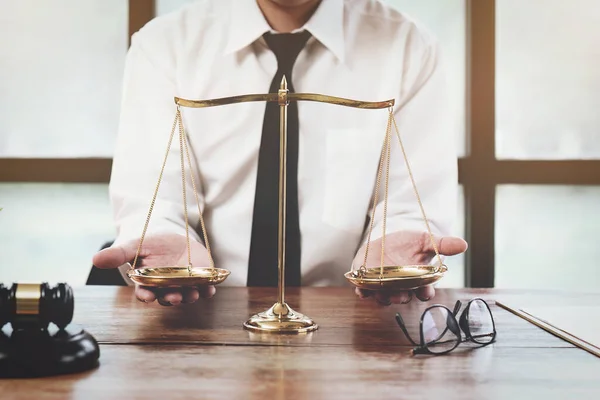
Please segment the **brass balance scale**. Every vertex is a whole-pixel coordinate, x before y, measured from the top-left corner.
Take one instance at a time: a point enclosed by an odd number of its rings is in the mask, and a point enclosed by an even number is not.
[[[372,290],[411,290],[430,285],[440,280],[447,270],[441,258],[422,204],[393,113],[394,100],[367,102],[310,93],[289,93],[284,75],[278,93],[252,94],[199,101],[175,97],[176,113],[162,166],[134,260],[127,274],[136,284],[152,287],[183,287],[217,285],[226,280],[230,273],[226,268],[215,268],[189,154],[189,147],[181,115],[181,107],[201,108],[256,101],[278,102],[280,109],[280,157],[279,180],[278,261],[278,299],[270,309],[252,316],[243,324],[244,328],[255,332],[278,333],[302,333],[316,330],[318,326],[312,319],[293,310],[285,301],[285,278],[286,193],[287,115],[287,107],[290,101],[307,101],[320,102],[364,109],[388,109],[388,119],[386,133],[379,163],[366,249],[362,265],[358,269],[353,265],[345,275],[345,279],[358,288]],[[392,136],[392,125],[399,143],[420,210],[439,265],[384,265],[390,160]],[[179,127],[179,143],[182,185],[182,198],[186,229],[187,253],[187,266],[158,266],[135,268],[147,230],[177,126]],[[210,267],[193,267],[191,260],[186,185],[186,162],[199,213],[203,239],[207,250]],[[381,263],[377,266],[367,266],[375,213],[381,192],[382,180],[384,187],[384,203],[381,244]]]

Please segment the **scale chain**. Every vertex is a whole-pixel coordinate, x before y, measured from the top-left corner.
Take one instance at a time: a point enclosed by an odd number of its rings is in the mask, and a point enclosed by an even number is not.
[[[168,157],[172,144],[173,139],[179,116],[180,115],[176,114],[172,127],[168,142],[166,151],[159,175],[159,176],[153,195],[147,216],[140,239],[140,241],[133,261],[132,268],[135,268],[137,264],[137,261],[141,252],[142,246],[149,224],[152,213],[154,208],[160,185],[164,172]]]
[[[199,198],[190,156],[187,136],[184,132],[184,144],[185,152],[188,164],[189,172],[194,194],[198,208],[199,217],[204,241],[206,247],[211,268],[214,269],[215,268],[207,233]],[[180,115],[180,124],[183,125],[183,122]]]
[[[154,192],[135,257],[132,268],[136,266],[138,261],[154,207],[170,151],[176,128],[179,124],[180,158],[182,182],[182,190],[184,213],[186,228],[186,241],[188,264],[188,273],[191,274],[191,246],[189,236],[189,222],[187,208],[187,198],[185,180],[186,176],[185,172],[184,155],[187,160],[194,195],[198,208],[200,221],[202,232],[208,255],[211,268],[214,269],[214,261],[209,243],[196,185],[189,153],[188,143],[179,106],[177,106],[177,110],[169,138],[167,148],[158,179]]]
[[[383,278],[384,257],[385,253],[386,228],[387,220],[388,205],[389,181],[390,170],[391,148],[391,128],[386,131],[386,169],[384,203],[384,207],[382,229],[381,259],[380,268],[380,279]]]
[[[438,268],[442,267],[443,263],[428,220],[425,213],[421,198],[418,192],[410,164],[400,135],[398,126],[393,113],[393,108],[390,106],[386,134],[378,168],[376,183],[369,229],[367,235],[367,244],[363,263],[359,270],[361,272],[366,272],[368,255],[370,248],[371,236],[374,225],[374,219],[379,200],[379,195],[381,188],[381,184],[384,164],[385,164],[384,205],[382,228],[382,237],[380,269],[380,280],[383,275],[385,248],[387,211],[388,207],[389,179],[391,154],[391,130],[392,122],[400,146],[409,176],[419,207],[422,216],[425,223],[429,238],[439,263]]]
[[[418,192],[415,181],[401,137],[397,123],[394,117],[391,108],[390,111],[390,115],[394,125],[395,131],[402,153],[415,195],[417,199],[422,216],[425,223],[432,246],[435,252],[436,257],[439,263],[438,268],[441,268],[443,264],[438,248],[432,233],[430,225],[425,213],[421,198]]]
[[[191,276],[191,249],[189,235],[189,225],[187,205],[186,186],[186,181],[184,155],[184,135],[182,123],[181,113],[179,107],[177,107],[177,117],[179,121],[179,130],[180,152],[180,161],[181,169],[182,187],[183,205],[184,213],[185,227],[188,263],[187,264],[188,272]]]
[[[378,168],[376,181],[375,192],[373,197],[371,218],[370,221],[370,225],[367,236],[367,245],[365,250],[365,254],[363,264],[359,270],[365,272],[367,267],[368,253],[369,253],[371,238],[372,231],[374,226],[375,214],[379,198],[379,190],[380,190],[382,174],[384,162],[384,158],[386,153],[388,141],[386,139],[381,151],[380,160]],[[389,117],[386,130],[386,138],[388,138],[391,127],[391,120]]]

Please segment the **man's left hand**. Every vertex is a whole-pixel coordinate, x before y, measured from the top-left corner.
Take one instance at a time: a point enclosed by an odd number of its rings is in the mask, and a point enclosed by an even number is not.
[[[429,234],[425,232],[401,231],[386,235],[384,265],[425,265],[437,262]],[[403,304],[409,303],[415,295],[420,301],[428,301],[435,296],[435,289],[430,285],[414,291],[373,291],[356,288],[356,294],[361,298],[374,298],[380,305]],[[456,237],[433,237],[438,249],[439,254],[443,256],[452,256],[460,254],[467,250],[468,245],[463,239]],[[379,266],[381,261],[381,238],[370,243],[367,266]],[[360,249],[355,258],[354,264],[359,266],[363,264],[366,249],[366,245]]]

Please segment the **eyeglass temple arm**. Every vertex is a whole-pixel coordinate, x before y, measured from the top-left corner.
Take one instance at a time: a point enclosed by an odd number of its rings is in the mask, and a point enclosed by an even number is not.
[[[413,355],[426,354],[431,354],[431,351],[425,346],[417,346],[411,350]]]
[[[453,333],[457,334],[461,341],[463,340],[461,334],[461,329],[464,331],[468,339],[470,333],[467,326],[463,327],[461,325],[461,321],[458,321],[469,311],[465,310],[459,319],[458,314],[462,306],[462,302],[459,300],[457,300],[452,313],[454,317],[452,322],[449,315],[447,321],[447,329],[450,329]],[[456,328],[452,329],[451,325],[452,325]],[[456,324],[456,326],[453,325]]]
[[[462,304],[460,300],[457,300],[455,304],[454,311],[453,309],[453,314],[456,318],[457,316],[459,311],[462,306]]]
[[[400,314],[401,313],[396,313],[396,314],[395,318],[397,323],[403,332],[404,334],[411,343],[414,346],[419,347],[420,345],[418,344],[412,339],[407,330],[404,322]]]

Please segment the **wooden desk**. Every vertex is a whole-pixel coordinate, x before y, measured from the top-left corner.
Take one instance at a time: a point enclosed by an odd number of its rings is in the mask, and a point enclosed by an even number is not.
[[[136,301],[130,288],[86,287],[75,290],[76,302],[75,322],[83,326],[101,342],[101,364],[98,369],[77,375],[30,380],[0,380],[0,398],[62,399],[67,398],[160,398],[293,399],[299,398],[322,399],[383,399],[387,398],[426,399],[587,398],[600,399],[599,359],[559,339],[494,305],[494,299],[508,299],[512,304],[523,301],[583,304],[600,303],[600,295],[565,295],[488,290],[439,290],[435,299],[429,303],[414,302],[408,305],[385,307],[357,299],[350,288],[308,288],[287,290],[290,306],[315,318],[321,329],[312,334],[295,336],[255,335],[242,329],[241,324],[252,314],[273,304],[276,290],[220,287],[215,298],[175,308],[164,308],[155,303],[147,304]],[[408,324],[415,330],[422,311],[433,302],[452,307],[456,299],[467,300],[473,297],[482,297],[490,303],[497,325],[498,335],[496,344],[474,350],[463,344],[448,356],[412,356],[408,345],[392,316],[399,310]]]

